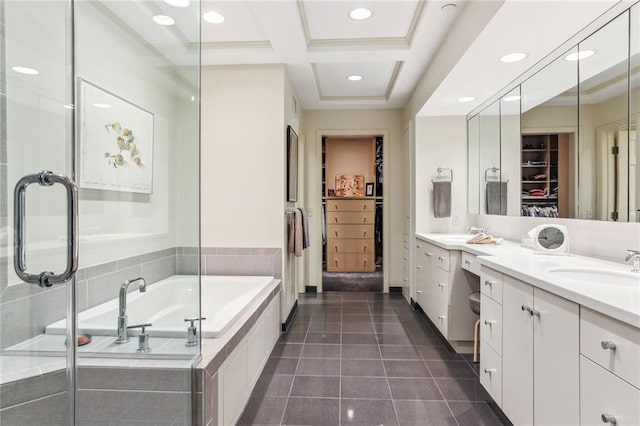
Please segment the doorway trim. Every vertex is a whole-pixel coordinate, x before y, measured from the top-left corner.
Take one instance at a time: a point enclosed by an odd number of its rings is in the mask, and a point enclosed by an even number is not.
[[[322,189],[322,137],[346,136],[350,137],[361,136],[365,137],[374,136],[383,136],[383,162],[388,168],[389,146],[389,129],[363,129],[353,130],[321,129],[316,131],[315,144],[315,172],[309,187],[311,205],[317,205],[318,218],[320,216]],[[389,231],[390,227],[389,196],[389,174],[386,167],[383,171],[383,293],[389,293],[390,269],[390,244]],[[310,282],[317,282],[317,292],[322,292],[322,248],[320,243],[320,249],[315,251],[310,268]],[[317,220],[316,235],[321,236],[321,221]]]

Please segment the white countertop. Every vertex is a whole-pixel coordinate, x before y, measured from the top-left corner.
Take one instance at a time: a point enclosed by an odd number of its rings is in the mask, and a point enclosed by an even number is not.
[[[416,234],[417,238],[448,250],[459,250],[478,256],[479,263],[515,278],[636,327],[640,328],[640,274],[637,275],[637,285],[625,285],[616,283],[616,276],[606,277],[607,282],[592,282],[563,278],[547,271],[554,268],[590,268],[609,271],[614,271],[633,277],[630,272],[631,266],[627,264],[610,262],[576,255],[549,255],[536,253],[530,248],[521,247],[517,242],[505,241],[499,245],[465,244],[461,234]]]

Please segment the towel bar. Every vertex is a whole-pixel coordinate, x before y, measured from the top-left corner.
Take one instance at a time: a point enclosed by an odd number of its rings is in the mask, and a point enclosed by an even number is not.
[[[438,177],[440,177],[440,174],[444,171],[448,171],[450,175],[450,182],[453,182],[453,170],[450,168],[449,168],[437,167]],[[431,179],[432,183],[434,182],[433,178],[432,180]]]

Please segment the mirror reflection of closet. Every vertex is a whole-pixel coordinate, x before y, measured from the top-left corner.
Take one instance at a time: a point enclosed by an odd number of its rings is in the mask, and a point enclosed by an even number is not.
[[[323,262],[322,285],[323,291],[383,291],[382,258],[382,219],[383,137],[373,136],[325,136],[322,140],[323,216],[322,220],[323,250]]]

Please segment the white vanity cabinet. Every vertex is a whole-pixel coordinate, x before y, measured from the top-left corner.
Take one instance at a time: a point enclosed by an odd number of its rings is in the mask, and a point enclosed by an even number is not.
[[[458,350],[461,345],[466,345],[473,340],[474,324],[477,318],[469,307],[468,296],[475,291],[473,282],[461,268],[461,252],[457,250],[447,250],[417,238],[416,249],[416,272],[415,276],[416,288],[416,301],[447,340]]]
[[[502,291],[503,311],[502,359],[503,363],[502,370],[503,383],[502,394],[502,410],[514,424],[559,425],[574,425],[579,423],[579,305],[506,275],[503,279]]]
[[[580,370],[580,416],[582,425],[602,424],[606,419],[611,424],[615,421],[615,425],[640,425],[640,329],[631,326],[589,309],[581,307],[580,331],[581,335],[580,344],[581,349]]]

